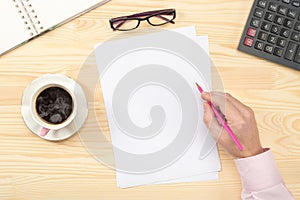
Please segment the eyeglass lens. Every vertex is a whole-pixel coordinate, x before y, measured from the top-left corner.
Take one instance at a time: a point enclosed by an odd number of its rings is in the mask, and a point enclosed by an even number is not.
[[[174,14],[170,13],[171,14],[162,14],[150,17],[149,19],[148,17],[148,22],[152,25],[162,25],[167,23],[174,19]]]
[[[118,30],[131,30],[137,28],[139,24],[139,20],[135,19],[123,19],[125,20],[121,20],[113,22],[113,27]]]

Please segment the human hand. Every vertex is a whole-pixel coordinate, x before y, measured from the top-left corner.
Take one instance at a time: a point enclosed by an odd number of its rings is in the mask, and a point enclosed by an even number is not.
[[[255,119],[253,110],[249,107],[243,104],[235,98],[228,94],[217,92],[203,92],[201,96],[203,100],[212,102],[216,108],[220,110],[224,116],[228,125],[232,130],[243,147],[243,151],[240,151],[230,136],[223,127],[217,119],[208,103],[204,101],[204,122],[209,129],[212,135],[219,144],[229,153],[236,158],[242,158],[256,155],[262,153],[263,149],[260,143],[257,125]]]

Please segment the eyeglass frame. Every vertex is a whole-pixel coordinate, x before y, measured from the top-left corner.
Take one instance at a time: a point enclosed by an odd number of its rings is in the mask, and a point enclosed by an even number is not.
[[[115,31],[117,30],[120,31],[128,31],[133,30],[139,27],[141,21],[143,21],[147,20],[148,23],[153,26],[160,26],[165,24],[170,23],[174,24],[176,22],[172,21],[176,18],[176,10],[174,9],[166,9],[162,10],[157,10],[144,12],[131,15],[127,16],[123,16],[115,18],[113,18],[109,20],[111,28]],[[115,22],[122,21],[126,22],[126,20],[136,20],[138,21],[137,26],[131,29],[119,29],[114,27],[113,25]],[[157,16],[165,13],[172,13],[173,15],[172,19],[163,19],[167,21],[161,24],[155,24],[151,23],[149,19],[152,17]],[[142,17],[145,16],[147,17]]]

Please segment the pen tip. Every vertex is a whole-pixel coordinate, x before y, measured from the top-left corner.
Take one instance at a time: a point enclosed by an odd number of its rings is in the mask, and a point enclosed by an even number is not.
[[[195,83],[198,89],[202,94],[203,90],[200,85],[196,82]]]

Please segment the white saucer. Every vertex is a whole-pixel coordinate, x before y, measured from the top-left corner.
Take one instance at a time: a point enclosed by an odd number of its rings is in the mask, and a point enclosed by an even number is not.
[[[80,85],[70,78],[66,76],[58,74],[47,74],[33,81],[28,85],[23,94],[22,102],[22,106],[21,110],[24,121],[27,126],[33,133],[37,135],[43,139],[53,141],[58,141],[66,139],[70,137],[76,133],[80,129],[84,123],[87,117],[88,113],[88,104],[83,90]],[[73,92],[76,99],[77,105],[77,112],[74,119],[70,124],[65,127],[58,130],[50,130],[46,136],[40,136],[39,133],[42,127],[37,123],[35,121],[33,118],[32,112],[30,108],[30,105],[33,100],[33,93],[39,88],[44,86],[46,84],[58,84],[63,85],[69,90]]]

